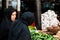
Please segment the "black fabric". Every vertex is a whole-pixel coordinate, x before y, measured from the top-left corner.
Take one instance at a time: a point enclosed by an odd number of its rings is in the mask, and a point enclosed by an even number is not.
[[[27,26],[28,25],[23,24],[20,20],[16,21],[12,24],[12,25],[10,29],[9,38],[9,40],[31,40],[31,38],[29,30]]]
[[[4,12],[4,18],[1,23],[0,28],[0,40],[8,40],[8,37],[9,29],[12,23],[11,18],[10,18],[13,11],[11,10],[13,9],[7,8],[9,9],[5,9]]]
[[[24,23],[28,25],[31,25],[35,20],[34,13],[27,11],[28,12],[24,12],[21,17],[21,18],[23,22]]]
[[[11,22],[8,20],[7,19],[3,19],[3,20],[0,27],[0,40],[8,40],[8,38],[9,28],[12,22]]]
[[[4,12],[4,16],[11,21],[11,16],[13,12],[16,12],[17,13],[17,10],[14,9],[9,7],[10,8],[5,9]],[[17,16],[18,14],[15,15]]]
[[[30,12],[24,12],[21,16],[19,20],[15,21],[12,25],[10,29],[9,40],[31,40],[31,36],[29,31],[28,26],[29,25],[33,23],[35,18],[34,19],[34,14]]]

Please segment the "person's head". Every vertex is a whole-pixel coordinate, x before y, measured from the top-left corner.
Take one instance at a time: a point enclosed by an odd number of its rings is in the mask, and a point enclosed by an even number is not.
[[[8,17],[8,20],[13,21],[15,21],[17,17],[17,11],[11,8],[9,8],[7,9],[5,15],[7,19]]]
[[[27,23],[29,25],[31,25],[35,20],[34,13],[28,12],[26,12],[22,14],[21,19]]]

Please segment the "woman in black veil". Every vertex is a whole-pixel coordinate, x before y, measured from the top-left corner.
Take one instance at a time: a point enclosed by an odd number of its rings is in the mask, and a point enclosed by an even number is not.
[[[0,34],[0,40],[8,40],[9,28],[10,28],[12,23],[16,20],[17,16],[16,18],[17,14],[17,11],[16,10],[12,8],[7,8],[9,9],[5,9],[4,12],[4,18],[1,23]]]

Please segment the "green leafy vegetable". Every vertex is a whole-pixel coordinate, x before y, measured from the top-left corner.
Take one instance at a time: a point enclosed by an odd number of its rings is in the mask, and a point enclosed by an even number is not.
[[[31,35],[32,40],[58,40],[51,35],[45,34],[46,33],[41,33],[36,30],[37,29],[31,26],[29,26],[29,28]]]

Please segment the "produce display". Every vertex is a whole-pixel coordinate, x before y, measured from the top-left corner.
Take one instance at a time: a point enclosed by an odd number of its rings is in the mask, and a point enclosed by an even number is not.
[[[59,20],[57,18],[57,14],[54,14],[56,13],[52,10],[48,10],[48,11],[42,14],[41,13],[41,18],[42,30],[46,30],[47,27],[52,27],[53,26],[57,27],[59,22]]]
[[[28,26],[30,31],[32,40],[58,40],[51,35],[46,34],[41,32],[38,32],[35,27],[29,26]]]

